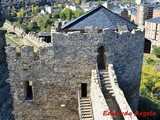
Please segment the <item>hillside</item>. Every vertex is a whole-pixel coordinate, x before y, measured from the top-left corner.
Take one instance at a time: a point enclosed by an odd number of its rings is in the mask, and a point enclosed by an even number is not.
[[[144,54],[144,58],[142,72],[142,77],[140,90],[140,94],[139,107],[138,111],[145,111],[143,112],[153,111],[157,113],[156,117],[146,117],[145,120],[158,120],[158,118],[160,114],[160,58],[157,58],[155,55],[151,54]],[[139,117],[140,120],[144,120],[144,117]]]

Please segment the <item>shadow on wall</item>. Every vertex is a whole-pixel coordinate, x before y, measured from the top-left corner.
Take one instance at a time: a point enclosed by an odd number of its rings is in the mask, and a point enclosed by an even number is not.
[[[137,116],[138,118],[138,120],[160,120],[160,104],[157,104],[145,97],[141,96],[140,97],[138,105],[138,111],[141,112],[150,112],[151,111],[156,112],[156,116],[142,117]]]

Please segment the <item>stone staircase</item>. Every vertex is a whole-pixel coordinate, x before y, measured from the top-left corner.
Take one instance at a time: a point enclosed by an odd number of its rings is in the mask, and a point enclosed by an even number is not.
[[[121,112],[121,111],[116,101],[112,86],[111,85],[109,77],[109,74],[107,70],[99,70],[100,74],[99,72],[101,84],[102,90],[102,92],[106,100],[106,102],[110,110],[110,111],[115,112]],[[114,120],[123,120],[123,116],[119,116],[113,115],[115,116],[112,116]]]
[[[91,103],[90,98],[86,97],[87,98],[81,98],[80,101],[80,106],[81,116],[81,120],[94,120],[93,117]]]

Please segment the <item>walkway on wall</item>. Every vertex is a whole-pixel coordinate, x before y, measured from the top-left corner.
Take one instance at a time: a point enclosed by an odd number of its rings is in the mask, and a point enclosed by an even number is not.
[[[97,64],[95,69],[92,70],[91,85],[90,93],[91,101],[92,105],[93,117],[95,120],[138,120],[137,118],[132,111],[126,99],[122,90],[120,89],[118,84],[116,75],[112,64],[106,65],[105,68],[107,69],[98,69],[98,64]],[[124,111],[125,113],[127,110],[129,114],[130,112],[130,115],[124,115]],[[110,115],[108,114],[110,111]],[[106,110],[106,114],[105,112]],[[112,112],[112,116],[111,114]],[[122,115],[119,115],[120,114]]]
[[[122,110],[120,110],[118,105],[115,99],[115,95],[111,84],[110,82],[108,70],[99,70],[100,76],[101,85],[102,89],[102,92],[105,98],[107,104],[110,110],[111,111],[115,112],[119,112]],[[124,119],[123,116],[118,116],[117,115],[113,116],[113,119],[116,120],[122,120]]]

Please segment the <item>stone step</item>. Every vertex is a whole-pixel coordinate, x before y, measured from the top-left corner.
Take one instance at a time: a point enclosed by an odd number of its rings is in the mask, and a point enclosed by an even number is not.
[[[90,109],[85,109],[81,110],[81,112],[92,112],[92,110]]]
[[[93,120],[93,118],[82,118],[82,120]]]
[[[81,106],[81,110],[91,109],[91,106]]]
[[[91,106],[91,104],[80,104],[81,107],[84,107]]]
[[[90,101],[90,99],[88,98],[81,98],[80,101]]]
[[[90,103],[90,100],[86,101],[85,99],[85,101],[83,100],[79,102],[82,103]]]
[[[110,94],[108,95],[104,94],[105,99],[109,98],[113,98],[114,100],[115,96]]]
[[[105,76],[103,75],[108,75],[109,77],[109,73],[107,72],[100,72],[100,75]]]
[[[110,84],[110,81],[102,81],[101,83],[102,85],[106,84]]]
[[[102,88],[105,87],[112,87],[111,84],[101,84]]]
[[[113,91],[113,88],[111,87],[109,87],[105,89]]]
[[[114,93],[110,93],[110,91],[106,91],[102,93],[105,95],[110,95],[115,96]]]
[[[110,90],[111,89],[112,91],[112,86],[104,85],[106,86],[102,86],[102,90],[105,89]]]
[[[85,106],[91,105],[91,103],[80,103],[80,105]]]
[[[108,78],[100,78],[101,81],[110,81],[110,79]]]
[[[112,92],[113,88],[111,87],[102,87],[102,91],[108,89],[106,90],[111,90]]]
[[[110,76],[106,75],[101,76],[100,74],[100,79],[103,80],[101,79],[110,78],[108,77]]]
[[[80,100],[80,103],[90,103],[90,100]]]
[[[82,115],[82,119],[85,118],[92,118],[92,115]]]
[[[101,91],[104,93],[114,94],[114,91],[113,90],[109,90],[105,89]]]
[[[86,111],[88,112],[81,112],[82,115],[91,115],[92,114],[91,111]]]
[[[83,103],[84,105],[88,104],[92,104],[89,102],[80,102],[81,106]]]

